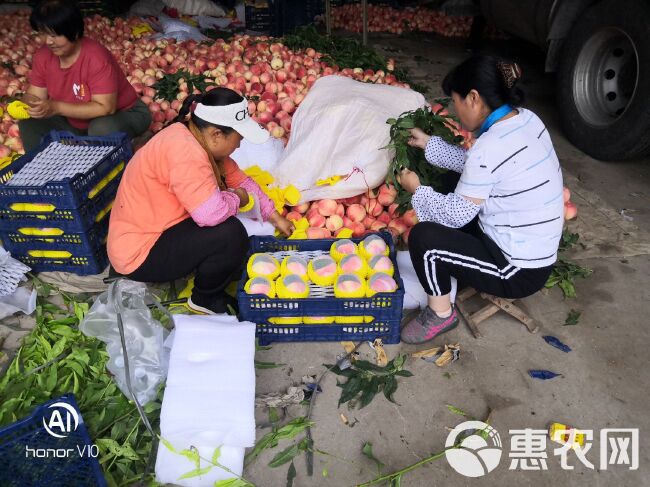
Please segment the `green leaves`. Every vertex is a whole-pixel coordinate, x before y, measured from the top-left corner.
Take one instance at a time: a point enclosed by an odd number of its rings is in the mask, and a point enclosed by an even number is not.
[[[32,333],[26,337],[23,345],[0,381],[0,427],[28,415],[35,406],[69,392],[74,392],[82,416],[92,439],[100,451],[99,460],[106,475],[117,485],[125,485],[127,480],[141,477],[146,468],[152,446],[152,437],[140,420],[134,404],[130,403],[117,387],[105,368],[108,355],[102,342],[82,334],[78,328],[79,321],[88,310],[87,298],[63,293],[55,287],[34,279],[34,285],[40,295],[37,301],[36,325]],[[149,419],[155,426],[159,415],[160,400],[145,405]],[[45,300],[54,293],[63,296],[66,307],[60,307]]]
[[[469,417],[469,415],[467,413],[460,409],[452,405],[448,404],[446,406],[450,412],[465,417]]]
[[[362,360],[353,362],[352,367],[342,371],[338,366],[324,365],[334,373],[349,379],[344,383],[336,383],[342,389],[338,404],[339,406],[344,403],[357,404],[362,408],[369,404],[381,390],[388,401],[395,402],[393,396],[398,386],[397,376],[408,377],[414,375],[409,371],[402,369],[407,355],[398,355],[383,368],[370,362]]]
[[[153,85],[154,90],[156,90],[156,99],[164,100],[171,102],[176,99],[179,92],[180,84],[184,82],[187,83],[189,94],[197,89],[203,93],[212,82],[208,80],[202,75],[194,75],[185,70],[180,70],[175,73],[170,73],[164,74],[162,78]]]
[[[304,438],[303,440],[286,448],[274,456],[274,457],[269,464],[270,467],[275,468],[280,466],[293,460],[294,457],[303,452],[307,451],[309,444],[308,438]]]
[[[575,283],[575,279],[588,277],[593,271],[574,263],[563,257],[559,257],[553,268],[553,270],[545,285],[546,288],[551,288],[557,285],[562,291],[565,298],[576,298]],[[562,235],[558,251],[563,252],[570,249],[579,243],[579,234],[575,233],[570,233],[566,228]]]
[[[357,68],[388,71],[386,59],[371,48],[365,46],[356,39],[336,36],[327,37],[319,34],[314,26],[304,26],[296,29],[290,34],[284,36],[282,40],[283,44],[293,50],[312,48],[325,55],[320,60],[331,65],[335,64],[341,68]],[[392,73],[397,79],[409,83],[412,89],[423,93],[427,92],[427,87],[415,84],[408,79],[406,70],[397,68]]]
[[[296,477],[296,470],[293,461],[292,461],[288,470],[287,475],[287,481],[286,486],[289,487],[293,487],[293,482]]]
[[[577,325],[579,321],[580,315],[581,317],[581,312],[573,309],[571,309],[568,314],[564,324],[562,325],[565,326],[570,326]]]
[[[291,421],[280,428],[264,435],[255,445],[251,451],[245,456],[245,465],[248,465],[258,457],[264,450],[276,447],[279,441],[285,439],[291,439],[303,432],[310,426],[314,424],[312,421],[308,421],[305,417],[300,417]]]
[[[372,448],[372,443],[368,442],[365,442],[362,448],[362,452],[365,456],[371,460],[377,465],[378,473],[381,473],[382,468],[386,465],[383,465],[385,464],[375,457]]]
[[[287,364],[270,362],[266,362],[255,360],[254,363],[254,367],[257,369],[269,369],[281,367]]]
[[[426,161],[423,150],[413,147],[408,144],[411,135],[409,129],[418,128],[430,135],[438,136],[450,144],[459,145],[464,139],[460,136],[455,136],[449,124],[451,117],[440,115],[441,109],[434,113],[428,109],[423,108],[403,113],[399,118],[386,120],[390,126],[390,143],[386,148],[392,148],[395,152],[389,167],[388,180],[397,186],[398,194],[396,200],[402,213],[410,207],[411,195],[402,188],[397,181],[396,175],[405,167],[418,174],[423,185],[431,186],[437,189],[441,189],[441,175],[447,171],[430,164]]]
[[[240,478],[234,478],[230,479],[222,480],[216,482],[213,487],[256,487],[252,483]]]

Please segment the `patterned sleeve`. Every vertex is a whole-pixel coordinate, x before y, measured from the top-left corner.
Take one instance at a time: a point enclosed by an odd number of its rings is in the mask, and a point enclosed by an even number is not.
[[[268,221],[269,218],[275,210],[275,206],[273,202],[262,190],[258,184],[249,177],[247,177],[238,186],[255,195],[260,204],[261,215],[264,221]]]
[[[466,152],[462,147],[449,144],[437,136],[432,136],[429,140],[425,148],[425,157],[428,162],[439,167],[451,170],[455,172],[461,173],[464,167],[466,158]]]
[[[455,193],[450,193],[446,195],[436,192],[433,188],[426,186],[420,186],[412,196],[412,205],[420,222],[435,222],[453,228],[459,228],[464,226],[470,222],[480,211],[480,206],[468,200],[459,194]]]
[[[237,214],[240,202],[239,198],[236,194],[226,191],[221,191],[217,189],[208,200],[189,213],[198,226],[215,226],[223,222],[228,218]]]

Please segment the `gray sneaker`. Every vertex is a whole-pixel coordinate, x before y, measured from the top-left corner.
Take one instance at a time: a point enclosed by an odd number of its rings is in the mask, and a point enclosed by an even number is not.
[[[455,307],[452,304],[452,312],[450,316],[445,318],[440,317],[427,305],[416,317],[411,320],[402,328],[401,335],[401,340],[406,343],[413,344],[419,344],[431,340],[437,336],[456,327],[459,321]]]

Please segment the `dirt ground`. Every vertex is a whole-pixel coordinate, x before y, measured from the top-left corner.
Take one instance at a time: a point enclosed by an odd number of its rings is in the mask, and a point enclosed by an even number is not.
[[[540,326],[539,334],[530,334],[522,325],[500,313],[482,325],[483,338],[475,339],[464,324],[422,348],[402,344],[386,346],[388,357],[446,343],[460,343],[461,358],[443,369],[419,359],[409,359],[404,367],[415,375],[409,378],[400,378],[394,405],[380,396],[364,409],[336,408],[340,391],[332,374],[325,378],[313,413],[315,447],[322,452],[315,455],[313,477],[307,477],[304,455],[296,458],[296,486],[353,486],[373,479],[378,473],[372,461],[362,455],[363,443],[372,442],[375,455],[384,463],[383,473],[399,470],[442,450],[449,431],[465,419],[448,411],[447,404],[460,408],[473,417],[483,419],[491,412],[490,422],[499,433],[504,447],[498,468],[477,480],[458,474],[443,457],[405,474],[400,485],[421,487],[438,485],[469,486],[540,486],[551,485],[592,486],[647,486],[650,455],[648,400],[650,379],[647,373],[650,338],[647,323],[650,276],[650,160],[603,164],[590,158],[568,143],[559,130],[552,76],[542,74],[540,55],[513,42],[485,46],[489,50],[517,55],[524,68],[524,87],[530,96],[528,106],[539,114],[548,126],[564,170],[564,176],[579,210],[579,218],[569,227],[580,234],[585,247],[574,256],[593,271],[591,278],[577,283],[577,299],[565,301],[557,288],[525,299],[523,305]],[[554,421],[594,431],[593,447],[586,454],[594,469],[584,467],[571,452],[568,465],[575,465],[574,471],[563,470],[550,442],[546,445],[547,471],[509,470],[514,446],[509,431],[527,429],[544,430]],[[440,95],[440,82],[447,70],[467,55],[461,42],[425,36],[407,39],[390,36],[371,36],[371,43],[409,69],[415,81],[430,87],[429,99]],[[281,368],[258,370],[257,393],[280,392],[300,381],[302,376],[320,374],[323,363],[332,363],[343,349],[339,343],[311,343],[303,344],[274,344],[271,350],[258,352],[257,359],[287,364]],[[630,470],[629,465],[600,465],[601,430],[607,428],[639,428],[638,470]],[[260,487],[286,486],[287,465],[274,469],[266,466],[272,457],[289,443],[281,442],[278,448],[264,453],[243,474]],[[30,325],[7,319],[0,327],[0,335],[8,335],[3,347],[11,354]],[[529,378],[528,369],[548,369],[563,375],[547,382]],[[546,344],[541,336],[551,333],[573,349],[566,354]],[[562,326],[571,308],[583,313],[577,326]],[[303,407],[293,406],[286,411],[287,418],[305,415]],[[371,358],[375,355],[365,343],[360,349],[362,357]],[[259,409],[258,424],[268,423],[267,412]],[[342,423],[340,413],[347,415],[350,425]],[[270,430],[258,428],[258,439]]]

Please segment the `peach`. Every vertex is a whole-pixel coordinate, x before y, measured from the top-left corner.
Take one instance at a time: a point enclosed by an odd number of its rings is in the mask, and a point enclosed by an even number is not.
[[[341,216],[335,215],[331,215],[333,216],[328,217],[326,221],[325,226],[329,231],[334,232],[342,228],[343,224],[343,221]]]
[[[292,210],[297,212],[301,214],[305,214],[308,210],[310,206],[311,205],[307,202],[306,202],[299,205],[293,207]]]
[[[385,211],[381,213],[377,218],[378,221],[383,223],[386,225],[388,225],[392,219],[388,212]]]
[[[350,228],[353,232],[353,237],[357,238],[362,236],[366,233],[366,229],[364,225],[362,223],[358,222],[353,222],[351,227]]]
[[[379,203],[377,199],[372,198],[368,200],[368,202],[365,208],[368,214],[375,218],[377,217],[382,213],[383,209],[382,205]]]
[[[309,220],[310,227],[320,228],[324,227],[326,221],[325,217],[318,213],[317,213],[308,218],[308,222]]]
[[[402,217],[403,220],[407,227],[411,227],[417,225],[418,221],[416,213],[414,209],[411,209],[406,211]]]
[[[335,214],[341,217],[344,217],[345,215],[345,208],[343,204],[339,203],[338,202],[336,212]]]
[[[369,230],[377,232],[378,231],[384,230],[387,226],[387,224],[381,221],[374,221],[370,227]]]
[[[366,229],[370,229],[371,225],[375,223],[376,219],[373,217],[369,215],[362,221],[362,222]]]
[[[319,239],[323,238],[322,234],[323,236],[322,228],[315,228],[311,227],[307,229],[306,234],[308,239]]]
[[[388,225],[388,229],[394,231],[399,235],[400,235],[406,231],[407,227],[401,218],[399,218],[392,220]]]
[[[329,199],[323,199],[318,202],[318,210],[321,215],[327,217],[336,214],[337,208],[337,204],[335,200]]]
[[[564,215],[565,219],[566,220],[570,220],[577,217],[577,209],[576,205],[569,201],[565,203]]]
[[[563,188],[563,193],[564,201],[565,203],[570,201],[571,194],[570,190],[566,187]]]
[[[296,221],[301,219],[302,217],[301,213],[294,211],[290,211],[286,216],[287,219],[291,221]]]
[[[378,202],[383,206],[389,206],[394,203],[397,193],[396,189],[392,186],[385,184],[380,187],[378,198]]]
[[[347,214],[348,218],[354,222],[359,223],[363,221],[367,214],[365,208],[359,204],[354,204],[349,206],[347,210]]]

